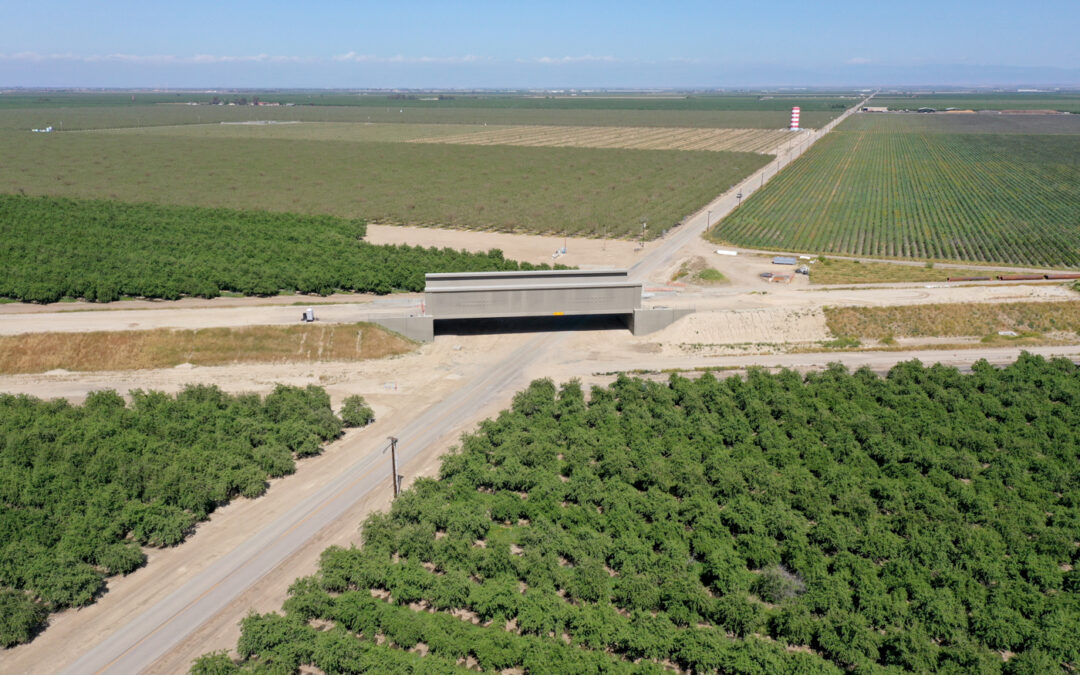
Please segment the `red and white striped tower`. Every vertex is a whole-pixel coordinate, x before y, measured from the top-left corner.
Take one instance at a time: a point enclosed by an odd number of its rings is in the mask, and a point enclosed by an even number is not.
[[[792,108],[791,116],[790,125],[789,129],[795,131],[799,130],[800,107],[797,106]]]

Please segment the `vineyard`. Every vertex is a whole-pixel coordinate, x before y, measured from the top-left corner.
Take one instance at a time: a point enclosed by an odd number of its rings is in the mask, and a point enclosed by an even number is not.
[[[223,651],[197,660],[193,673],[294,672],[303,665],[327,672],[451,672],[463,666],[490,672],[661,672],[668,666],[687,672],[768,673],[914,672],[1046,675],[1073,671],[1080,663],[1080,551],[1080,370],[1074,363],[1026,356],[1003,370],[978,362],[970,374],[911,362],[895,367],[886,378],[836,367],[810,375],[751,371],[746,379],[672,378],[665,384],[623,377],[587,397],[579,385],[538,381],[515,397],[512,408],[464,439],[462,450],[443,459],[439,480],[420,479],[394,503],[391,513],[372,515],[363,528],[363,549],[326,549],[317,575],[294,582],[282,614],[249,615],[242,623],[238,666]]]
[[[91,393],[83,406],[0,394],[0,534],[0,645],[7,647],[30,640],[45,624],[49,612],[91,604],[104,589],[106,577],[132,572],[147,560],[140,546],[166,547],[178,544],[217,507],[238,496],[257,497],[265,491],[268,479],[293,473],[296,459],[320,453],[323,442],[341,435],[344,423],[332,411],[328,395],[318,387],[299,388],[280,386],[263,400],[253,395],[229,396],[214,387],[198,386],[172,396],[157,392],[133,391],[130,408],[113,390]],[[371,414],[355,399],[350,409],[365,425]]]
[[[859,114],[851,117],[844,123],[844,130],[851,131],[903,132],[969,134],[1080,134],[1080,115],[1013,115],[991,114],[890,114]]]
[[[940,111],[949,108],[980,110],[1045,110],[1080,113],[1080,93],[1004,93],[999,92],[991,94],[954,94],[948,93],[907,95],[909,96],[885,95],[875,96],[871,105],[886,106],[893,110],[916,110],[923,107],[930,107]]]
[[[711,129],[644,127],[608,127],[538,126],[512,127],[479,131],[467,134],[440,134],[433,136],[414,139],[415,143],[441,143],[465,145],[503,145],[537,147],[572,147],[668,150],[691,150],[775,153],[779,147],[793,138],[786,130],[739,129]]]
[[[364,222],[333,217],[77,200],[0,195],[0,220],[5,235],[0,243],[0,296],[44,304],[66,297],[106,303],[126,296],[171,299],[183,296],[216,297],[227,291],[251,295],[275,295],[283,291],[328,294],[337,290],[384,293],[396,290],[422,291],[425,272],[529,270],[532,265],[506,260],[498,250],[483,254],[405,246],[376,246],[362,242]]]
[[[1080,266],[1080,174],[1080,135],[911,133],[891,130],[890,115],[860,115],[846,122],[824,138],[723,221],[710,234],[714,240],[758,248],[888,257],[952,260],[1045,266]]]

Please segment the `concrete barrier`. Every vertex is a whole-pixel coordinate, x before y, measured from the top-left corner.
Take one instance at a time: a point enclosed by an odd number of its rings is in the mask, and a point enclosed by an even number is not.
[[[627,315],[627,325],[634,336],[646,335],[665,328],[679,319],[696,311],[691,308],[651,308],[649,309],[637,309],[631,314]]]
[[[434,338],[434,318],[430,316],[408,316],[406,317],[382,317],[369,319],[370,321],[418,342],[432,342]]]

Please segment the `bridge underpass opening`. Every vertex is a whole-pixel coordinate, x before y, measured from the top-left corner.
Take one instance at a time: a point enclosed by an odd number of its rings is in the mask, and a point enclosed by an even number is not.
[[[552,332],[597,331],[627,331],[628,315],[574,315],[570,316],[484,318],[478,319],[440,319],[434,321],[434,335],[474,335]]]

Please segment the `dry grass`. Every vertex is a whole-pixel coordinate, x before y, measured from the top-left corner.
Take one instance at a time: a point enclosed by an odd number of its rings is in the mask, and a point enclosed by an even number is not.
[[[983,303],[961,304],[935,304],[883,307],[826,307],[824,311],[828,328],[834,335],[874,339],[893,337],[951,337],[996,335],[998,331],[1013,331],[1021,334],[1033,332],[1042,333],[1061,332],[1080,333],[1080,301],[1061,301],[1057,302],[1026,302],[991,304]]]
[[[473,133],[448,135],[444,133],[412,140],[418,143],[440,143],[466,145],[499,145],[541,147],[617,148],[628,149],[726,151],[750,152],[772,154],[784,143],[791,140],[792,136],[784,130],[770,129],[719,129],[643,127],[531,126],[512,126],[493,129],[487,129]]]
[[[100,371],[166,368],[186,363],[203,366],[239,363],[367,360],[402,354],[413,350],[416,344],[373,323],[288,326],[260,326],[240,328],[213,328],[197,330],[160,330],[75,333],[36,333],[0,337],[0,374],[33,373],[59,369],[74,371]]]
[[[947,270],[928,268],[924,266],[916,266],[885,263],[862,263],[855,261],[823,258],[811,267],[810,282],[817,284],[841,284],[864,283],[908,282],[945,281],[949,274]]]

